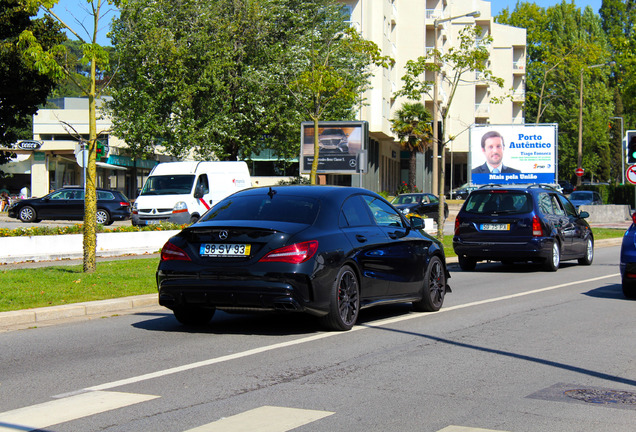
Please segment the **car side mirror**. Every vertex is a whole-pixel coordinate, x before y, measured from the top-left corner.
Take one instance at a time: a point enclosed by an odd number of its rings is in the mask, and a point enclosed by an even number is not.
[[[201,199],[199,198],[203,198],[204,194],[203,187],[201,186],[197,186],[194,193],[194,198]]]
[[[579,217],[582,218],[588,218],[590,216],[588,212],[586,211],[582,211],[579,213]]]
[[[419,230],[424,229],[424,220],[421,218],[417,216],[411,216],[409,217],[411,228]]]

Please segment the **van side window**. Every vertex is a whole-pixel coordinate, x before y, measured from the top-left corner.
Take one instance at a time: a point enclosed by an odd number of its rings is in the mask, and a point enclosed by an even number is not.
[[[204,194],[208,194],[210,192],[207,174],[201,174],[203,175],[199,176],[195,190],[199,188],[200,187],[202,187],[203,191]]]

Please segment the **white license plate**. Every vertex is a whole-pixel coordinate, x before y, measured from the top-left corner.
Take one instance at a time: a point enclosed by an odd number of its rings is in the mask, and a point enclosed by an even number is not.
[[[147,219],[146,224],[150,225],[159,224],[163,221],[160,220],[148,220]]]
[[[244,257],[250,255],[251,245],[249,244],[201,244],[200,249],[200,256],[217,257]]]
[[[497,231],[508,231],[510,228],[509,224],[508,224],[487,223],[481,225],[481,230],[484,231],[490,231],[488,230]]]

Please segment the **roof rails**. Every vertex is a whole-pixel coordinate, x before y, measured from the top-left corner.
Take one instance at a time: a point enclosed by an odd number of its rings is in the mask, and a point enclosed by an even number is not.
[[[509,186],[506,184],[496,184],[490,183],[492,184],[486,184],[479,186],[478,190],[479,189],[490,187],[500,187]]]

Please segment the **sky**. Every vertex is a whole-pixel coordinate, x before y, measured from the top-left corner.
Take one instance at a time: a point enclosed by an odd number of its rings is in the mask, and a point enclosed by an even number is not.
[[[57,14],[72,28],[84,38],[89,39],[88,35],[81,27],[80,22],[92,32],[92,19],[87,6],[87,0],[60,0],[53,10]],[[98,42],[102,45],[111,45],[110,40],[106,36],[112,20],[116,13],[110,10],[101,20],[100,27],[98,31]],[[491,11],[492,15],[496,15],[506,7],[513,9],[517,1],[505,0],[491,0]],[[589,5],[597,14],[601,6],[603,0],[574,0],[575,4],[582,8]],[[542,7],[547,7],[561,3],[561,0],[534,0],[533,2]],[[106,1],[104,0],[103,10],[114,9],[114,7],[107,5]],[[565,0],[569,2],[572,0]]]

